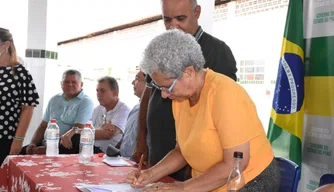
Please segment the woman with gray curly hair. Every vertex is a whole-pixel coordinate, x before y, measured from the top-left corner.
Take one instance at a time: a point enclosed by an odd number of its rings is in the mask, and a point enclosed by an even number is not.
[[[159,36],[152,40],[149,46],[146,48],[144,57],[140,65],[141,69],[147,71],[150,75],[155,72],[159,72],[165,74],[168,79],[174,79],[180,77],[183,73],[186,68],[192,65],[196,71],[202,71],[205,61],[201,49],[200,45],[194,40],[194,37],[189,34],[183,33],[179,30],[175,29],[170,32],[166,32],[164,36]],[[181,38],[180,40],[180,35],[184,36],[188,38]]]
[[[240,169],[242,170],[245,178],[245,186],[240,186],[249,191],[279,191],[280,171],[272,150],[261,123],[257,115],[255,105],[243,88],[228,77],[208,69],[203,69],[204,59],[201,48],[192,36],[178,30],[170,30],[153,39],[144,52],[144,57],[140,66],[142,71],[151,76],[153,80],[151,84],[161,90],[161,94],[163,98],[173,99],[173,114],[175,119],[177,146],[162,160],[156,165],[146,170],[140,172],[136,171],[130,173],[125,181],[135,187],[143,187],[181,169],[188,163],[192,168],[192,178],[184,182],[165,184],[155,184],[145,191],[164,191],[168,190],[175,191],[227,191],[226,182],[234,163],[233,155],[235,151],[242,152],[243,157]]]

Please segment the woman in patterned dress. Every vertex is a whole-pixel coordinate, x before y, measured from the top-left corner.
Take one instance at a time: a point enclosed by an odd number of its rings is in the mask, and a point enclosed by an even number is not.
[[[16,51],[13,40],[12,34],[6,29],[0,27],[0,102],[0,166],[8,154],[13,155],[19,154],[21,150],[24,138],[30,122],[33,113],[34,107],[39,104],[38,99],[39,97],[34,83],[32,77],[25,67],[18,62]]]

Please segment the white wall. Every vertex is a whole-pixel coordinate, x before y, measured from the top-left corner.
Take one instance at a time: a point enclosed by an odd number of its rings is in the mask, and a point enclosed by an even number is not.
[[[271,109],[275,85],[270,82],[276,79],[279,61],[284,28],[287,9],[283,8],[270,11],[271,12],[263,12],[253,15],[236,17],[214,23],[213,28],[213,35],[226,42],[230,47],[238,64],[238,70],[240,67],[240,60],[266,60],[265,71],[264,84],[241,84],[247,91],[250,96],[253,100],[257,107],[258,114],[265,129],[267,130],[269,123]],[[266,95],[267,91],[271,91],[269,95]]]
[[[212,34],[213,23],[213,19],[215,6],[215,0],[198,0],[197,2],[201,7],[202,12],[201,12],[200,16],[199,21],[198,21],[201,26],[207,33]]]

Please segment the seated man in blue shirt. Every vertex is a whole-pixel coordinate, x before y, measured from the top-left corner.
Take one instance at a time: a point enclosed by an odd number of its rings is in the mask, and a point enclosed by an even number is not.
[[[43,119],[36,131],[29,145],[24,147],[21,152],[21,154],[45,154],[46,146],[45,148],[44,136],[48,123],[52,119],[56,119],[60,130],[60,137],[73,127],[83,128],[85,123],[91,118],[94,109],[94,105],[92,100],[84,92],[82,88],[83,84],[81,75],[79,71],[75,70],[68,70],[63,73],[61,85],[63,92],[56,95],[51,98],[45,111]]]

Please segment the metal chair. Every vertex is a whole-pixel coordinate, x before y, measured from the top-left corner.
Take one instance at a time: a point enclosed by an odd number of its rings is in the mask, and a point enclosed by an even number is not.
[[[280,187],[279,191],[282,192],[296,192],[298,187],[298,185],[301,175],[300,167],[295,163],[290,160],[280,157],[275,157],[278,163],[279,164],[281,177],[280,178]]]
[[[334,183],[334,174],[325,174],[320,177],[319,187],[323,186],[324,185]]]

